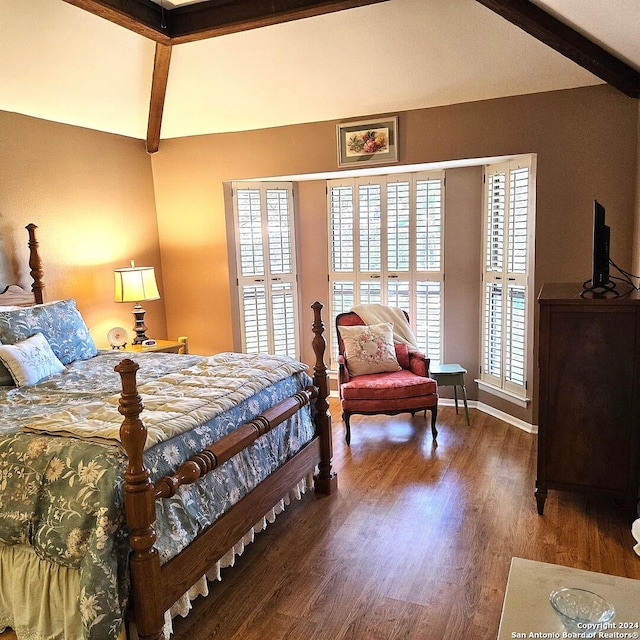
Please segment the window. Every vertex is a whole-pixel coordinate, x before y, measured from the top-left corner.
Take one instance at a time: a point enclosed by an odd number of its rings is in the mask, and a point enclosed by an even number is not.
[[[516,398],[527,399],[527,354],[531,351],[528,314],[533,307],[529,279],[533,264],[534,174],[531,156],[485,167],[484,238],[481,324],[482,328],[481,355],[481,381]]]
[[[377,303],[400,307],[409,313],[419,347],[435,363],[441,359],[443,278],[442,247],[444,173],[433,172],[328,181],[328,190],[331,311],[332,320],[340,313],[348,311],[356,304]],[[331,325],[332,354],[338,353],[333,321]]]
[[[236,233],[236,249],[239,309],[241,321],[243,351],[250,353],[265,352],[299,357],[297,309],[297,295],[292,187],[290,183],[233,183],[233,202]]]

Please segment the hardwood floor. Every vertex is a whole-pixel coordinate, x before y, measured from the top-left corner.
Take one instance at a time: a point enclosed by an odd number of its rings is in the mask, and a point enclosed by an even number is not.
[[[174,620],[175,640],[251,640],[260,638],[300,640],[381,640],[412,639],[437,640],[488,640],[496,638],[510,561],[516,556],[640,579],[640,558],[632,551],[631,516],[609,501],[550,491],[543,517],[537,515],[534,496],[536,437],[472,409],[472,427],[449,406],[438,410],[438,447],[434,447],[429,429],[423,417],[353,417],[351,448],[346,447],[337,402],[332,401],[334,435],[334,467],[339,475],[339,494],[325,499],[308,494],[270,525],[211,589],[210,597],[194,602],[194,611],[185,619]]]
[[[543,516],[538,516],[534,497],[536,437],[473,409],[471,426],[449,406],[438,409],[438,446],[433,446],[430,429],[422,416],[352,417],[352,447],[346,447],[338,402],[331,399],[334,431],[334,467],[339,475],[339,491],[335,496],[316,498],[311,492],[292,504],[237,558],[235,567],[223,571],[223,582],[211,584],[209,598],[198,598],[189,617],[174,620],[174,640],[378,640],[495,640],[510,561],[515,556],[640,579],[640,558],[634,552],[630,526],[633,516],[618,509],[612,501],[550,491]],[[6,632],[0,640],[16,637]]]

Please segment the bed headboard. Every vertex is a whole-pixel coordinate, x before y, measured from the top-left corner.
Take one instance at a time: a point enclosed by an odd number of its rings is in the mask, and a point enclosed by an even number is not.
[[[42,304],[44,300],[43,292],[44,288],[42,263],[39,255],[38,248],[39,244],[36,238],[36,233],[37,225],[31,223],[25,227],[28,231],[29,261],[30,275],[33,282],[30,292],[18,285],[9,285],[4,291],[0,293],[0,306],[29,306],[35,304]]]

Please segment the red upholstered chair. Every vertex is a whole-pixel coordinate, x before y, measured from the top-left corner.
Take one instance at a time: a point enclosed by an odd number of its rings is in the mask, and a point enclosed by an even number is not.
[[[436,381],[429,377],[429,359],[419,352],[410,350],[406,344],[394,343],[395,353],[400,370],[354,375],[349,369],[349,363],[343,339],[340,333],[340,327],[367,326],[356,312],[340,313],[336,318],[336,326],[339,350],[338,365],[338,387],[346,430],[346,442],[350,445],[350,418],[352,414],[371,415],[378,414],[393,415],[408,412],[413,415],[420,411],[431,410],[431,428],[434,441],[437,436],[436,422],[438,398]],[[410,317],[404,312],[408,322]]]

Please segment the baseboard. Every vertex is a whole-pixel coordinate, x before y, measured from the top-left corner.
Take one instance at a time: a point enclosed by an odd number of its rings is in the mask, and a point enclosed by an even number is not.
[[[488,405],[484,403],[473,400],[468,400],[467,404],[469,408],[474,408],[499,419],[528,433],[534,434],[538,434],[538,426],[526,422]],[[441,397],[438,401],[439,406],[455,406],[455,400]],[[329,395],[338,399],[338,394],[336,390],[331,390]],[[464,405],[460,399],[458,405],[459,411],[464,412]]]
[[[469,408],[474,408],[499,419],[528,433],[534,434],[538,434],[538,426],[526,422],[484,403],[473,400],[469,400],[467,404]],[[444,406],[455,406],[455,400],[447,398],[439,398],[439,405]],[[464,404],[459,400],[458,403],[459,411],[464,411]]]

